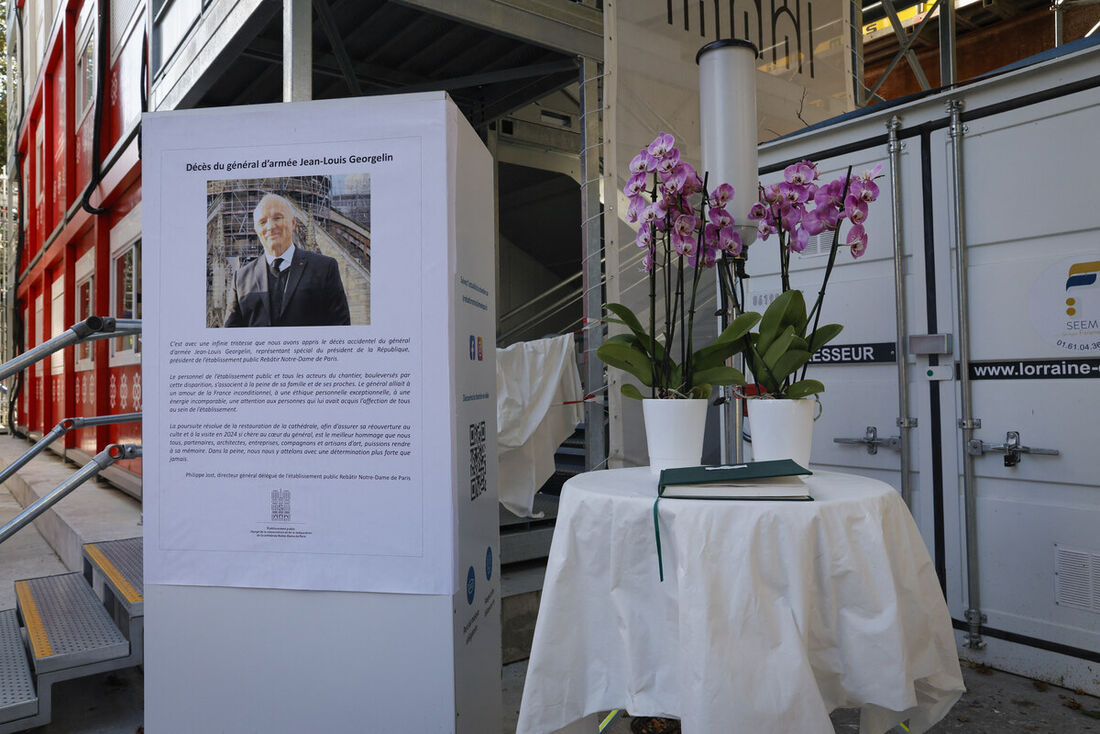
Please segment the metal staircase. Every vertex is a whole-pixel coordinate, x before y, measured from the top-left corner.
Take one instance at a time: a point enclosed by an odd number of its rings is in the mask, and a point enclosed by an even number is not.
[[[143,656],[143,627],[142,537],[83,545],[84,571],[16,581],[17,609],[0,610],[0,734],[21,731],[51,722],[51,689],[55,683],[142,664]]]
[[[143,605],[142,537],[83,545],[83,571],[15,581],[17,609],[0,610],[0,734],[21,731],[51,722],[51,696],[54,683],[140,665],[143,659]],[[140,321],[93,316],[0,366],[0,380],[9,377],[56,352],[79,343],[142,332]],[[1,544],[88,480],[117,461],[141,457],[141,446],[111,444],[57,487],[32,503],[0,529]],[[73,429],[141,420],[140,413],[119,415],[66,418],[23,455],[0,472],[1,484],[49,445]]]

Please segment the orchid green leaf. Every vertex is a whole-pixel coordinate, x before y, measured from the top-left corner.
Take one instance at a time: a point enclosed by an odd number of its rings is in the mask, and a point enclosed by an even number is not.
[[[724,364],[730,358],[740,350],[740,343],[735,342],[731,343],[713,344],[694,353],[692,357],[692,364],[696,372]]]
[[[610,322],[619,323],[628,327],[639,340],[638,347],[656,359],[664,359],[664,350],[662,345],[651,336],[631,309],[624,305],[616,303],[608,303],[605,308],[620,317],[621,321],[616,321],[612,319],[604,319]]]
[[[786,397],[791,399],[805,397],[825,391],[825,386],[820,381],[812,379],[805,379],[791,385],[786,392]]]
[[[695,373],[695,381],[697,385],[703,383],[714,385],[734,385],[743,386],[747,383],[744,374],[740,371],[734,368],[723,365],[700,371]]]
[[[653,365],[648,356],[638,348],[622,342],[608,341],[601,345],[597,351],[597,356],[607,364],[630,373],[646,386],[651,386],[653,378]]]
[[[810,337],[809,351],[814,354],[822,347],[833,339],[843,330],[843,326],[839,324],[828,324],[819,327]]]
[[[616,303],[608,303],[606,306],[607,310],[615,314],[621,319],[623,324],[630,328],[641,340],[648,340],[649,336],[638,318],[631,309],[624,305]]]
[[[755,312],[746,312],[736,317],[722,332],[715,341],[716,344],[720,344],[736,342],[748,333],[750,329],[760,321],[761,315]]]
[[[777,381],[782,382],[790,375],[803,366],[810,359],[811,353],[804,351],[787,351],[771,366],[772,374]]]
[[[624,383],[621,387],[621,392],[624,397],[640,400],[645,398],[635,385],[631,383]]]
[[[766,310],[760,322],[760,340],[759,349],[766,352],[770,347],[773,341],[778,338],[788,326],[793,327],[795,334],[802,334],[805,328],[807,318],[804,299],[801,292],[797,290],[790,290],[783,293],[772,302]]]
[[[793,341],[796,337],[794,327],[788,325],[780,335],[768,348],[763,357],[763,361],[774,371],[777,362],[791,347]]]

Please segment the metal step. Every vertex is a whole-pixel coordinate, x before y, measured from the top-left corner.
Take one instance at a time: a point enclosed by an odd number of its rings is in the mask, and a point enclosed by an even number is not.
[[[143,537],[126,539],[85,544],[83,550],[85,577],[94,588],[101,582],[106,590],[129,618],[143,616]]]
[[[100,662],[128,656],[130,649],[128,642],[81,574],[74,573],[17,581],[15,585],[21,615],[26,627],[35,672],[41,674]]]
[[[38,711],[38,700],[32,680],[29,664],[15,609],[0,610],[0,723],[36,715]]]
[[[502,565],[543,558],[548,555],[557,513],[558,497],[540,492],[534,496],[533,512],[544,516],[538,519],[518,517],[503,507],[499,507],[500,527],[500,552]]]

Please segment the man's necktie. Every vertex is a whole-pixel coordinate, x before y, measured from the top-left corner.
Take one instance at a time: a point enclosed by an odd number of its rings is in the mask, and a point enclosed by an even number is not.
[[[271,306],[271,323],[276,323],[281,312],[283,292],[281,266],[284,260],[280,257],[275,257],[270,268],[271,279],[270,280],[271,285],[269,290]]]

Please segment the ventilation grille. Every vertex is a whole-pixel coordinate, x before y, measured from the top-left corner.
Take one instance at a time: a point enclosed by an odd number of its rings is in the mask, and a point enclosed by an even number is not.
[[[1100,554],[1092,552],[1055,545],[1055,584],[1056,604],[1069,607],[1100,613]]]
[[[806,249],[797,255],[801,258],[807,258],[828,255],[831,249],[834,232],[831,230],[826,230],[818,234],[810,236]]]

